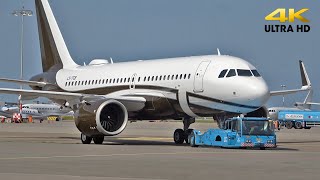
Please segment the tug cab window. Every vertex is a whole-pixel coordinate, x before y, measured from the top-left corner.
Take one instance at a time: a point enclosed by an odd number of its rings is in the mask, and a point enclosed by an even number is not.
[[[230,69],[226,77],[229,77],[236,76],[236,72],[235,69]]]
[[[251,70],[253,75],[256,77],[261,77],[261,76],[258,72],[257,70]]]
[[[237,69],[238,76],[244,76],[248,77],[252,76],[252,74],[250,70],[241,69]]]
[[[223,69],[225,70],[222,70],[218,77],[219,78],[224,78],[224,77],[228,70],[227,69]]]

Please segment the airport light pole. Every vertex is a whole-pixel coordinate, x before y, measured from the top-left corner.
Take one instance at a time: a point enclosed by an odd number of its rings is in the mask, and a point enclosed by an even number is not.
[[[283,108],[285,104],[285,96],[283,94]],[[281,85],[282,89],[285,90],[286,86],[287,85]]]
[[[20,37],[21,35],[20,48],[20,80],[23,80],[23,58],[24,52],[23,54],[24,42],[23,44],[24,38],[24,17],[27,16],[32,16],[33,14],[34,13],[30,10],[25,10],[23,5],[22,9],[18,10],[14,10],[12,14],[12,15],[17,16],[21,16],[21,32]],[[19,100],[20,114],[22,113],[21,98],[21,93],[19,96]],[[20,89],[23,89],[23,85],[21,83],[20,85]]]

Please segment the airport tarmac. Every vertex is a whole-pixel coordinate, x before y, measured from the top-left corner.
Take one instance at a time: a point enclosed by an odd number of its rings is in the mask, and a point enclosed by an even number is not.
[[[283,129],[278,134],[278,148],[270,150],[248,150],[226,149],[207,147],[192,148],[186,145],[174,145],[172,138],[173,130],[183,127],[181,122],[143,122],[129,123],[125,131],[117,137],[106,137],[103,145],[85,145],[81,144],[78,131],[73,122],[66,122],[22,124],[0,124],[0,179],[48,180],[59,179],[73,180],[102,179],[106,180],[185,179],[235,179],[240,180],[249,178],[254,179],[319,179],[320,175],[320,128],[313,128],[309,130],[291,130]],[[196,123],[191,126],[196,129],[205,130],[211,127],[215,127],[215,124],[207,123]]]

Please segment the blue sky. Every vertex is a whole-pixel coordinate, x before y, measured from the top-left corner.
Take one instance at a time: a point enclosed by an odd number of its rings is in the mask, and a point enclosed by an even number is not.
[[[107,59],[111,56],[115,62],[136,60],[198,55],[216,54],[216,48],[220,49],[221,53],[243,58],[255,65],[266,80],[271,90],[279,90],[281,84],[285,84],[289,88],[300,88],[301,81],[298,65],[298,59],[304,61],[315,91],[314,96],[314,101],[320,102],[320,81],[319,76],[320,60],[318,55],[320,42],[320,2],[311,0],[267,1],[245,0],[241,1],[193,0],[161,0],[156,1],[142,0],[51,0],[50,3],[70,52],[75,61],[80,64],[88,63],[93,59],[100,58]],[[13,10],[21,8],[22,0],[0,0],[0,7],[0,61],[0,77],[19,78],[20,68],[20,35],[21,19],[10,14]],[[310,20],[311,31],[307,33],[266,33],[263,26],[268,23],[263,18],[277,8],[294,8],[298,10],[302,8],[310,8],[303,16]],[[25,46],[24,53],[25,57],[24,78],[28,79],[33,75],[41,72],[40,53],[36,17],[25,17]],[[286,104],[290,105],[297,101],[303,101],[305,93],[286,96]],[[17,96],[11,95],[0,95],[0,101],[16,101]],[[282,97],[274,97],[267,103],[272,106],[282,104]],[[25,9],[34,10],[34,0],[24,0]],[[16,84],[0,83],[0,87],[18,88]],[[292,25],[299,23],[298,19]]]

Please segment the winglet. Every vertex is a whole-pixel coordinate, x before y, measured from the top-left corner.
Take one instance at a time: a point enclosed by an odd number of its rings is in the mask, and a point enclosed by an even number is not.
[[[270,94],[272,96],[283,95],[295,93],[303,91],[307,91],[311,89],[312,87],[311,88],[311,83],[305,68],[304,63],[300,60],[299,62],[301,75],[302,87],[299,89],[286,90],[278,91],[271,91]]]
[[[302,86],[305,86],[310,87],[311,85],[311,83],[305,68],[303,61],[299,60],[300,69],[302,84]]]
[[[218,57],[219,56],[221,55],[219,48],[217,48]]]

